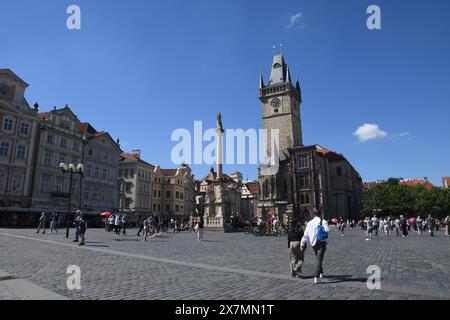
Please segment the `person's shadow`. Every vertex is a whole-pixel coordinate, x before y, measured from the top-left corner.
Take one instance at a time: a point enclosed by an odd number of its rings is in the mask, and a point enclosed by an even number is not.
[[[367,282],[367,278],[356,278],[351,275],[324,275],[323,280],[324,278],[324,282],[321,284],[331,284],[335,283],[352,282],[365,283]],[[312,279],[315,277],[313,276],[301,276],[301,279]]]

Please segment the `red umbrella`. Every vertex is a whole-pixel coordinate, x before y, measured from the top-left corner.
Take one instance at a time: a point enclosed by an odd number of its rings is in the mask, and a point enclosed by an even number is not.
[[[337,218],[333,218],[330,220],[334,223],[338,223],[338,219]]]
[[[112,213],[108,212],[104,212],[99,215],[103,217],[108,217],[112,215]]]

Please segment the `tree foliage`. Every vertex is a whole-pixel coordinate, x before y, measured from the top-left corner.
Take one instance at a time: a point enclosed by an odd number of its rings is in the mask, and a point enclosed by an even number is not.
[[[450,214],[450,189],[438,188],[427,189],[422,186],[413,187],[399,184],[397,179],[389,179],[386,183],[380,184],[370,189],[365,191],[363,202],[363,211],[364,215],[371,215],[375,212],[381,216],[397,216],[401,215],[410,216],[420,216],[424,217],[430,214],[436,217],[444,217]]]

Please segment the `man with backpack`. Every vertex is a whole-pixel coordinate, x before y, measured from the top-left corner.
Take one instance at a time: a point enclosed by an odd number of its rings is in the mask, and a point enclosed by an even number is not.
[[[309,241],[314,251],[316,258],[316,265],[314,279],[314,284],[322,282],[323,276],[323,261],[326,249],[328,234],[330,230],[327,221],[323,219],[323,215],[320,210],[316,210],[314,214],[315,216],[312,220],[308,222],[303,236],[301,242],[301,250],[304,252],[307,241]]]

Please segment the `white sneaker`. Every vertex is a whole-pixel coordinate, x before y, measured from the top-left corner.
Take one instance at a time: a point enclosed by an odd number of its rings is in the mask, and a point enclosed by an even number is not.
[[[319,282],[318,278],[316,277],[314,277],[314,284],[318,284]]]
[[[322,273],[319,275],[319,279],[323,279],[323,274]]]

